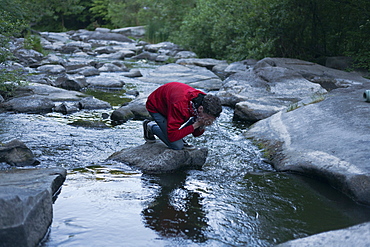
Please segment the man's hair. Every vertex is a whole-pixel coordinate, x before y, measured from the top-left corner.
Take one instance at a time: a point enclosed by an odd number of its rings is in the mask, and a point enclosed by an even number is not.
[[[209,94],[207,94],[204,98],[201,105],[203,106],[203,109],[205,113],[211,115],[215,117],[219,117],[222,111],[222,109],[221,100],[217,96]]]

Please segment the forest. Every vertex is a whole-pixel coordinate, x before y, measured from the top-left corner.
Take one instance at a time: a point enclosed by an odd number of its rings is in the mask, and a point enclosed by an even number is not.
[[[5,48],[9,37],[28,37],[36,31],[52,31],[56,32],[81,29],[93,30],[97,27],[117,28],[133,26],[146,26],[147,30],[146,41],[154,43],[164,41],[171,41],[187,49],[195,52],[200,57],[207,57],[231,61],[238,61],[249,58],[260,59],[268,56],[297,58],[317,62],[328,56],[348,56],[354,59],[356,67],[370,69],[370,0],[189,0],[185,1],[179,0],[0,0],[0,46],[0,62],[5,61],[8,55]]]

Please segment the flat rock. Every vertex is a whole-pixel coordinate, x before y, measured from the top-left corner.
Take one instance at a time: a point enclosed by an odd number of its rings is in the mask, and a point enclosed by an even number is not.
[[[347,246],[366,247],[370,245],[370,234],[369,236],[370,228],[370,222],[357,225],[344,229],[337,230],[333,231],[329,231],[304,238],[294,240],[281,244],[277,245],[277,247],[305,247],[328,246]]]
[[[369,165],[370,155],[369,149],[370,145],[370,123],[369,119],[370,109],[370,104],[363,99],[363,92],[370,86],[370,82],[363,85],[337,89],[330,92],[325,100],[314,104],[310,104],[288,112],[282,111],[268,118],[255,123],[246,133],[247,137],[254,139],[264,147],[266,155],[278,171],[293,171],[326,180],[330,184],[358,202],[370,205],[370,169]]]
[[[171,63],[166,65],[161,66],[156,69],[140,79],[141,81],[153,83],[164,84],[170,82],[181,82],[189,85],[195,88],[199,88],[209,90],[218,90],[221,86],[222,82],[220,78],[215,74],[211,71],[203,67],[196,66],[192,65],[186,66],[178,64]]]
[[[53,200],[53,196],[58,192],[66,177],[66,170],[62,168],[46,168],[42,169],[16,169],[0,171],[0,247],[15,247],[22,246],[29,247],[38,245],[48,231],[48,229],[52,221],[53,212],[52,208]]]
[[[191,151],[185,150],[173,150],[168,148],[160,141],[158,139],[156,143],[148,143],[132,148],[122,150],[111,155],[108,159],[124,163],[131,165],[148,174],[155,174],[170,173],[179,169],[200,168],[205,163],[209,149],[202,147]]]

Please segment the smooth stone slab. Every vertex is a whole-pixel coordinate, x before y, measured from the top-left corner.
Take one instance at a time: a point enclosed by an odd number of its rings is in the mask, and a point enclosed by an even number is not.
[[[326,232],[318,234],[304,238],[294,240],[281,244],[277,245],[277,247],[306,247],[329,246],[347,246],[366,247],[370,246],[370,234],[369,236],[370,228],[370,222],[359,224],[349,228]]]
[[[52,211],[53,196],[58,192],[66,177],[66,170],[63,168],[46,168],[42,169],[16,169],[0,171],[0,247],[27,247],[36,246],[44,237],[48,233],[48,229],[52,222],[53,210]]]

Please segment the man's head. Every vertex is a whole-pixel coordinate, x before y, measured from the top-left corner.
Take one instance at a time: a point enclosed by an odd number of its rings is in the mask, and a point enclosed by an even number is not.
[[[198,117],[201,118],[205,126],[209,126],[210,125],[215,121],[217,117],[219,117],[222,111],[222,107],[220,99],[216,96],[207,94],[204,98],[201,104],[198,109]]]
[[[222,109],[221,100],[217,96],[209,94],[207,94],[204,98],[201,105],[203,106],[203,109],[204,113],[208,114],[216,118],[219,117],[222,111]]]

